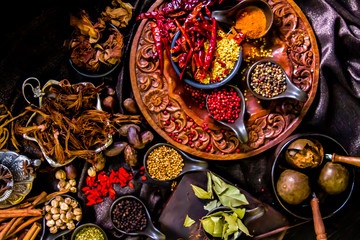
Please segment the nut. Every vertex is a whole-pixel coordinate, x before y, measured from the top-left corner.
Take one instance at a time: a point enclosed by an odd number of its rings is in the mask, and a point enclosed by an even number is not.
[[[60,219],[65,222],[67,220],[66,215],[67,214],[63,213],[61,214],[60,215]]]
[[[47,221],[52,219],[52,217],[51,213],[47,213],[45,216],[45,218]]]
[[[76,221],[80,221],[82,216],[81,215],[77,215],[76,217],[75,215],[75,219]]]
[[[75,193],[77,192],[77,188],[75,187],[71,187],[70,190],[70,192]]]
[[[69,208],[68,204],[67,204],[64,202],[60,202],[60,208],[61,210],[65,210],[65,211],[69,210]]]
[[[55,178],[59,180],[65,180],[66,178],[66,172],[65,171],[60,169],[61,170],[58,170],[55,174]]]
[[[75,229],[75,225],[73,221],[70,222],[66,224],[67,228],[71,230],[74,229]]]
[[[51,231],[49,232],[53,234],[57,233],[58,229],[55,225],[54,227],[50,227],[49,231]]]
[[[72,208],[76,208],[78,206],[78,202],[74,200],[72,200],[71,204],[70,204]]]
[[[80,208],[76,208],[73,210],[73,214],[77,216],[80,215],[82,215],[82,212]]]
[[[59,227],[63,225],[65,223],[61,220],[59,219],[55,221],[55,226]]]
[[[55,221],[52,219],[51,219],[47,221],[46,224],[48,227],[53,227],[55,225]]]
[[[59,209],[55,207],[52,207],[50,211],[52,215],[53,214],[58,214],[59,213]]]
[[[64,202],[68,205],[70,205],[72,201],[72,199],[70,198],[65,198]]]
[[[72,179],[70,179],[69,182],[71,187],[75,187],[76,185],[76,180]]]
[[[55,220],[55,221],[60,219],[60,214],[54,214],[53,216],[52,214],[52,219]]]
[[[74,214],[70,211],[69,210],[66,214],[66,218],[69,220],[71,220],[73,218]]]
[[[62,196],[56,196],[55,199],[56,200],[59,202],[63,201],[64,200]]]
[[[60,227],[61,230],[65,230],[67,228],[66,224],[64,224],[61,226]]]
[[[94,167],[90,167],[87,172],[90,177],[95,177],[96,175],[96,171]]]
[[[51,201],[51,206],[55,208],[59,206],[59,202],[54,199]]]
[[[45,207],[45,211],[48,212],[50,212],[51,208],[51,206],[50,205],[46,205]]]

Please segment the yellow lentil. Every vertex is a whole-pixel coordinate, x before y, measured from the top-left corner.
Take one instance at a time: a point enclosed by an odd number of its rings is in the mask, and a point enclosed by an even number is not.
[[[160,180],[170,180],[178,176],[181,172],[184,165],[182,156],[174,149],[170,147],[164,146],[160,146],[160,147],[153,149],[148,156],[146,161],[147,169],[151,177]]]

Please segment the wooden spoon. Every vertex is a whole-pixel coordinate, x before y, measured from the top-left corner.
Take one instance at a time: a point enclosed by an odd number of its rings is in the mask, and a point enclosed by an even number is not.
[[[314,225],[316,236],[317,234],[317,240],[327,240],[326,232],[322,217],[321,216],[320,210],[319,207],[319,200],[314,192],[313,193],[312,195],[313,197],[310,203],[312,208]]]
[[[339,155],[335,153],[331,154],[325,154],[325,158],[333,162],[339,162],[348,164],[353,165],[359,167],[360,167],[360,157],[356,157],[346,156]]]

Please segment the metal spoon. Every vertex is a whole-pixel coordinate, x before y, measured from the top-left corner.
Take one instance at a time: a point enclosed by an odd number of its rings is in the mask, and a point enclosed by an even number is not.
[[[240,10],[251,6],[256,7],[262,10],[265,15],[266,19],[266,27],[263,35],[259,36],[260,37],[264,36],[270,29],[272,25],[273,21],[273,12],[269,4],[264,1],[260,0],[245,0],[238,3],[238,4],[231,8],[226,10],[220,10],[214,11],[213,10],[212,15],[216,20],[218,22],[224,23],[228,25],[235,25],[236,15]]]
[[[121,233],[124,234],[132,236],[136,236],[143,235],[150,237],[151,239],[164,240],[166,239],[166,236],[161,232],[152,224],[151,217],[145,205],[141,200],[134,196],[130,195],[125,195],[115,200],[111,206],[110,211],[112,223],[114,228]],[[145,210],[147,219],[147,224],[146,228],[142,231],[134,232],[126,232],[116,227],[113,221],[113,213],[112,215],[113,210],[118,203],[120,201],[124,199],[132,199],[142,204]]]
[[[183,159],[184,165],[182,170],[178,176],[169,180],[172,180],[188,172],[199,171],[205,170],[208,169],[208,164],[206,161],[195,159],[186,154],[182,151],[174,146],[170,144],[164,143],[158,143],[148,149],[148,150],[144,156],[143,165],[144,163],[145,170],[148,175],[149,176],[153,179],[157,181],[170,181],[168,180],[161,180],[154,178],[149,174],[147,166],[147,159],[150,153],[155,149],[162,146],[166,146],[174,149],[181,155]]]
[[[65,235],[69,233],[75,229],[70,229],[62,230],[54,234],[53,234],[49,232],[49,227],[46,226],[46,221],[47,221],[44,216],[43,219],[43,231],[42,233],[41,240],[47,239],[45,240],[53,240]],[[68,197],[78,202],[75,198],[69,195],[65,194],[61,195],[60,196],[64,198],[68,198]],[[57,197],[54,197],[48,201],[46,205],[50,205],[52,200],[56,198]],[[81,220],[75,224],[76,228],[79,225]],[[81,205],[79,203],[78,207],[81,209]]]
[[[265,59],[257,62],[252,65],[248,71],[247,76],[247,83],[248,87],[254,96],[260,99],[265,100],[271,100],[283,98],[290,98],[295,99],[301,102],[306,102],[307,98],[307,93],[304,91],[295,86],[290,80],[283,68],[276,62],[271,60],[267,60]],[[278,95],[270,98],[264,97],[254,92],[251,86],[250,85],[251,78],[251,74],[253,70],[257,65],[261,63],[265,63],[266,62],[270,62],[280,67],[280,68],[285,76],[286,82],[286,90]]]
[[[245,143],[248,141],[248,134],[244,123],[245,105],[244,97],[240,90],[236,87],[231,85],[227,85],[226,88],[233,88],[241,99],[240,105],[241,104],[238,118],[236,119],[234,123],[228,123],[223,121],[219,121],[214,118],[213,115],[211,115],[217,122],[225,126],[226,126],[234,131],[237,137],[240,141],[240,142]],[[208,97],[207,95],[206,102],[206,107],[209,113],[210,113],[208,106]]]

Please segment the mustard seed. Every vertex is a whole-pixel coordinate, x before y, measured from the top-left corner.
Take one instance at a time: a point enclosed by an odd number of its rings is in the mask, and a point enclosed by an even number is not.
[[[148,156],[146,161],[147,169],[151,177],[160,180],[170,180],[178,176],[181,172],[184,165],[182,156],[174,149],[170,147],[164,146],[160,146],[160,147],[153,149]]]

